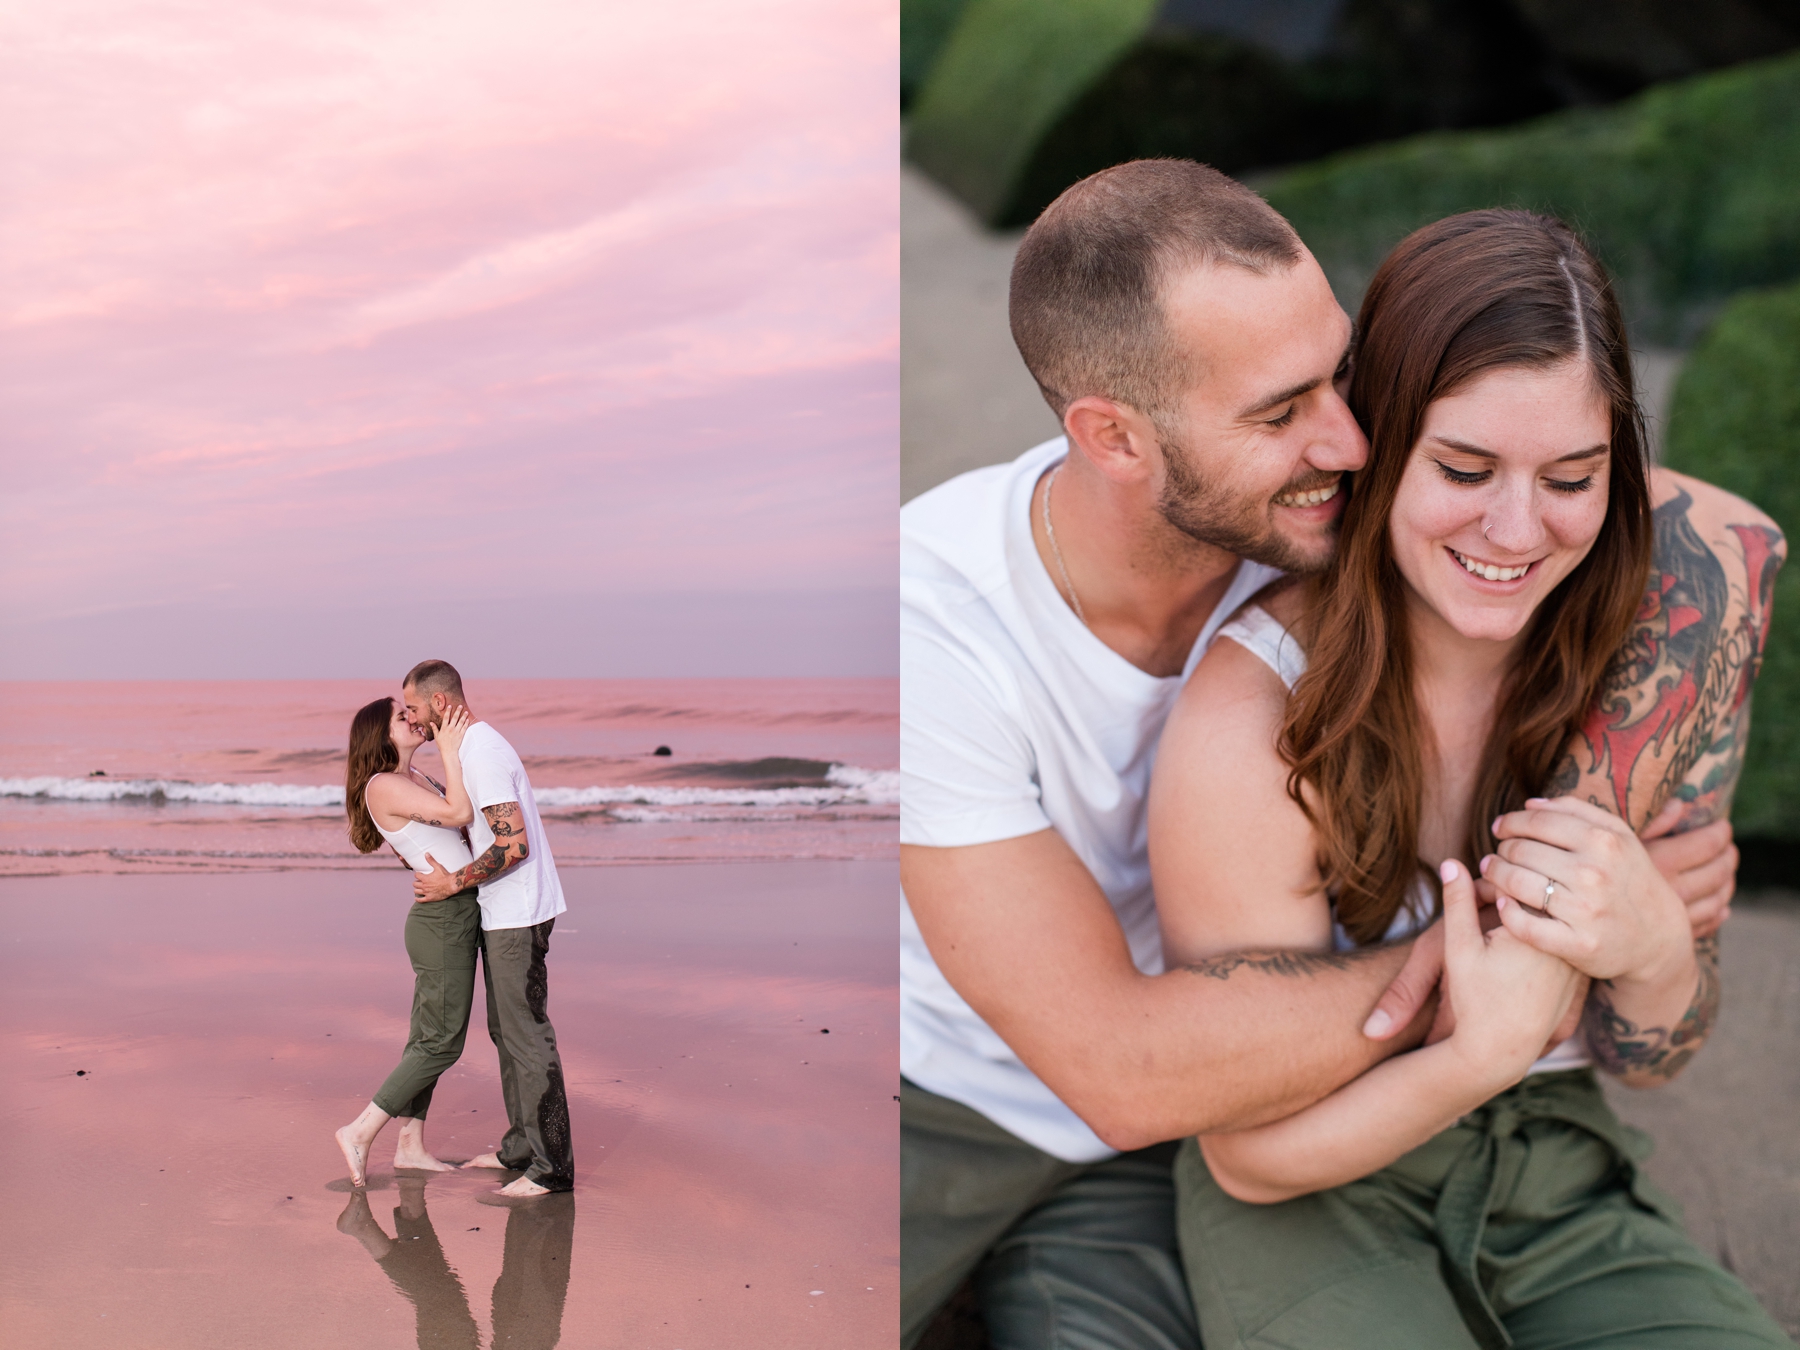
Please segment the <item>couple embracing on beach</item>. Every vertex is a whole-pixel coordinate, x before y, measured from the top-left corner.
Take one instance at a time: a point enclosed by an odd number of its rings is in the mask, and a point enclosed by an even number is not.
[[[569,1115],[561,1062],[547,1010],[547,953],[554,921],[567,908],[526,772],[511,745],[467,706],[459,674],[448,662],[430,659],[414,667],[403,680],[401,699],[379,698],[356,712],[350,732],[345,803],[351,840],[365,854],[388,844],[414,871],[414,899],[405,924],[405,947],[417,974],[410,1032],[401,1061],[357,1119],[335,1132],[355,1186],[363,1186],[372,1141],[389,1120],[400,1119],[395,1167],[439,1171],[454,1167],[434,1157],[424,1145],[424,1124],[437,1080],[462,1054],[473,1001],[476,960],[480,955],[490,1036],[497,1050],[509,1129],[496,1150],[461,1165],[520,1172],[498,1193],[519,1198],[572,1189],[573,1166]],[[446,781],[441,785],[411,766],[415,751],[433,739],[441,750]]]
[[[1254,193],[1204,165],[1164,159],[1120,165],[1070,187],[1027,231],[1015,260],[1009,309],[1016,344],[1066,435],[928,492],[902,509],[901,1346],[916,1346],[948,1298],[968,1283],[996,1350],[1401,1350],[1792,1346],[1742,1285],[1697,1248],[1640,1167],[1648,1148],[1607,1106],[1595,1070],[1637,1087],[1666,1084],[1708,1039],[1720,999],[1716,930],[1727,917],[1737,864],[1727,822],[1784,539],[1766,515],[1726,492],[1649,464],[1626,333],[1607,271],[1567,224],[1523,210],[1471,211],[1422,228],[1398,244],[1371,280],[1354,326],[1294,229]]]

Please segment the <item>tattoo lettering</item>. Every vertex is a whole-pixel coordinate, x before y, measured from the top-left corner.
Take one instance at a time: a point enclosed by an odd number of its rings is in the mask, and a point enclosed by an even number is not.
[[[1663,1027],[1640,1028],[1617,1012],[1612,1002],[1610,981],[1598,981],[1592,985],[1582,1020],[1585,1039],[1598,1065],[1612,1074],[1625,1078],[1668,1080],[1676,1076],[1706,1040],[1718,1012],[1721,996],[1716,935],[1698,939],[1695,948],[1699,977],[1693,1001],[1673,1030]]]
[[[441,821],[437,819],[428,819],[417,813],[412,813],[409,817],[413,822],[424,823],[434,826],[441,827]]]
[[[1346,970],[1352,968],[1359,953],[1298,951],[1277,951],[1236,953],[1203,959],[1183,967],[1192,973],[1219,980],[1227,980],[1233,972],[1241,968],[1282,976],[1311,976],[1323,970]]]

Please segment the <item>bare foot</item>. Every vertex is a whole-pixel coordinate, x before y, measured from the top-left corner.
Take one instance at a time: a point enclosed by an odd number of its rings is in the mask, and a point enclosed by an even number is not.
[[[423,1149],[409,1149],[402,1147],[396,1149],[395,1160],[395,1168],[438,1172],[456,1170],[456,1165],[442,1161]]]
[[[360,1138],[354,1122],[337,1130],[334,1136],[350,1169],[350,1177],[354,1186],[359,1187],[366,1185],[366,1165],[369,1139]]]
[[[500,1170],[510,1170],[500,1161],[495,1153],[488,1153],[469,1160],[460,1165],[464,1168],[486,1168]]]
[[[454,1165],[441,1161],[429,1152],[424,1143],[424,1121],[416,1118],[399,1117],[400,1126],[396,1142],[395,1163],[396,1168],[423,1171],[443,1171],[454,1170]]]
[[[505,1196],[516,1198],[549,1194],[548,1189],[522,1176],[498,1190],[498,1194]]]

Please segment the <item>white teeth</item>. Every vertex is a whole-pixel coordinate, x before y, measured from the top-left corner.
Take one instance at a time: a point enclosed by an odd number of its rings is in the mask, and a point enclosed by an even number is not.
[[[1503,568],[1489,564],[1478,563],[1453,550],[1449,550],[1452,554],[1470,573],[1491,581],[1508,581],[1524,576],[1530,568],[1529,564],[1514,568]]]
[[[1341,484],[1341,478],[1326,487],[1299,493],[1292,493],[1279,496],[1274,500],[1277,505],[1289,507],[1305,507],[1316,506],[1332,499],[1337,493]]]

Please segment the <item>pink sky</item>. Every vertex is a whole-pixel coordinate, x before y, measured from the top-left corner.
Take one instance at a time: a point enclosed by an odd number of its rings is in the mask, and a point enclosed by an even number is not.
[[[356,643],[390,618],[435,632],[465,620],[503,642],[510,612],[542,626],[612,614],[630,642],[565,640],[534,674],[875,674],[891,669],[898,467],[897,7],[892,0],[703,0],[678,6],[365,0],[215,3],[75,0],[15,12],[0,63],[1,169],[10,188],[0,231],[6,490],[0,501],[0,617],[12,634],[0,677],[367,673]],[[693,636],[721,611],[768,615],[714,651]],[[681,656],[658,657],[658,622],[687,630]]]

